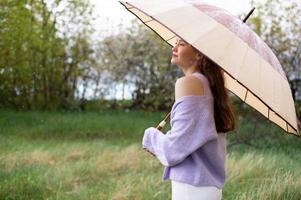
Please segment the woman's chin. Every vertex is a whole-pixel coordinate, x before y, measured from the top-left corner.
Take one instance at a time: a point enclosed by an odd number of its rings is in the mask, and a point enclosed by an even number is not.
[[[171,64],[177,65],[177,63],[176,59],[172,58],[171,60]]]

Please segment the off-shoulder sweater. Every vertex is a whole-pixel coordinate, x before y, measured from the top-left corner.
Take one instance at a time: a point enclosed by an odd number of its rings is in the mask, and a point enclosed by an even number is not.
[[[164,166],[164,170],[162,180],[165,181],[169,179],[189,184],[195,186],[215,186],[221,189],[224,185],[226,178],[226,170],[225,166],[226,156],[225,133],[217,133],[214,118],[214,105],[212,93],[211,93],[208,80],[203,74],[197,72],[192,74],[201,79],[204,87],[204,94],[201,96],[195,95],[183,96],[176,100],[173,105],[171,110],[170,123],[171,129],[165,134],[153,127],[148,128],[145,130],[142,142],[142,146],[152,152]]]

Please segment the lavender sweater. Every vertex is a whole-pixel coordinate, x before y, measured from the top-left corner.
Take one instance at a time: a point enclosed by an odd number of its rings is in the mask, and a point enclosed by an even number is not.
[[[198,73],[193,73],[202,80],[204,87],[204,95],[200,96],[193,95],[181,97],[175,101],[172,107],[170,119],[170,123],[171,129],[165,134],[153,127],[150,127],[145,130],[142,143],[142,146],[152,152],[164,166],[164,171],[162,179],[164,181],[169,179],[189,184],[195,186],[215,186],[220,189],[224,186],[226,175],[225,162],[226,160],[225,133],[217,133],[214,119],[213,98],[209,86],[207,78],[202,74]]]

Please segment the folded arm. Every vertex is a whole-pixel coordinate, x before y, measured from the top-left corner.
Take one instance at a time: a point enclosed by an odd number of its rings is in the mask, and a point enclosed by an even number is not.
[[[165,134],[153,127],[146,129],[143,138],[143,147],[146,148],[155,155],[164,166],[174,166],[182,161],[193,152],[208,142],[217,138],[217,136],[213,114],[213,108],[209,107],[210,97],[202,95],[195,95],[195,93],[188,95],[182,92],[183,96],[178,97],[172,108],[170,124],[171,124],[171,129]]]

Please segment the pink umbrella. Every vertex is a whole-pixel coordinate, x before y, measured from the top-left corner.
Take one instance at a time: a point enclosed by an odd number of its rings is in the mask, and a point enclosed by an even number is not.
[[[173,47],[176,37],[179,37],[197,49],[217,64],[223,69],[225,77],[226,88],[239,97],[241,100],[255,109],[268,119],[280,127],[288,133],[298,136],[300,136],[297,124],[297,120],[294,102],[288,80],[277,58],[270,48],[260,38],[254,31],[239,19],[231,14],[227,11],[221,8],[203,3],[197,3],[194,1],[154,0],[141,0],[137,1],[120,1],[121,4],[161,37],[165,41]],[[162,128],[169,117],[169,113],[157,128]]]

